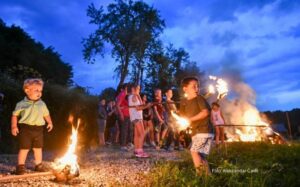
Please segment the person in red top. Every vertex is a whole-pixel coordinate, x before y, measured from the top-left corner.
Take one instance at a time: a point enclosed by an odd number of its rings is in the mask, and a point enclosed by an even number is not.
[[[126,151],[128,150],[127,145],[128,143],[132,144],[133,132],[130,132],[134,130],[129,126],[131,126],[130,119],[128,104],[127,95],[127,89],[128,85],[126,84],[125,84],[120,87],[121,90],[116,99],[116,105],[118,113],[118,118],[120,129],[120,138],[121,150]]]

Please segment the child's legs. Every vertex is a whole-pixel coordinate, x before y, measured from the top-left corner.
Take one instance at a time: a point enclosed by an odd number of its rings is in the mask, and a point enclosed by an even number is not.
[[[224,127],[219,127],[220,129],[220,134],[221,142],[224,143]]]
[[[195,168],[199,168],[202,164],[202,160],[201,157],[198,152],[193,151],[189,151],[191,152],[191,154]]]
[[[168,132],[168,128],[167,125],[163,124],[164,128],[163,127],[162,137],[161,137],[163,141],[166,137]]]
[[[220,130],[218,126],[215,126],[216,135],[215,139],[216,137],[216,144],[219,144],[220,132]]]
[[[18,165],[25,165],[25,160],[26,162],[27,155],[29,151],[29,149],[20,149],[18,155]]]
[[[134,124],[135,128],[135,138],[134,136],[135,142],[135,148],[137,149],[141,149],[143,148],[144,136],[144,129],[143,124],[141,120],[138,121]]]
[[[34,156],[35,160],[35,164],[37,165],[41,163],[42,163],[42,148],[33,148]]]
[[[143,121],[144,127],[144,132],[145,130],[144,134],[145,138],[144,137],[144,142],[150,142],[149,133],[149,125],[147,121],[145,120]]]
[[[154,129],[152,120],[150,120],[146,123],[148,123],[149,133],[150,141],[153,142],[154,142]]]

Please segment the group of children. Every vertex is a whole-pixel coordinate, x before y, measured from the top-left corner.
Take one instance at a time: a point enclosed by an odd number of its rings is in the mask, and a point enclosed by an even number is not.
[[[140,95],[140,86],[126,84],[121,87],[115,102],[111,100],[107,107],[104,99],[99,102],[98,113],[98,125],[99,145],[105,145],[105,135],[106,123],[111,127],[112,131],[109,131],[110,142],[119,141],[122,150],[127,151],[134,146],[134,153],[136,157],[143,158],[150,157],[143,149],[145,141],[150,145],[158,149],[163,148],[168,150],[174,141],[174,148],[180,150],[180,136],[175,124],[176,120],[172,117],[172,112],[176,113],[188,120],[190,124],[192,143],[191,141],[190,150],[194,165],[198,172],[209,174],[210,170],[206,158],[209,153],[212,142],[214,137],[210,121],[215,125],[216,135],[224,134],[222,127],[218,127],[218,125],[224,124],[224,119],[219,109],[218,103],[213,103],[211,112],[208,102],[199,93],[199,82],[197,78],[193,77],[187,77],[182,82],[182,88],[185,94],[185,98],[181,99],[179,111],[177,109],[175,103],[172,99],[173,95],[171,88],[165,91],[166,101],[162,103],[162,90],[158,89],[154,90],[154,102],[147,102],[147,95]],[[14,136],[18,136],[19,142],[18,164],[16,168],[16,174],[24,174],[25,170],[25,163],[28,151],[32,148],[34,153],[36,171],[44,171],[42,160],[43,134],[43,127],[45,124],[49,132],[53,127],[49,112],[46,105],[41,99],[44,82],[40,79],[26,79],[23,87],[26,97],[16,105],[12,115],[11,124],[11,131]],[[219,144],[219,138],[216,138],[216,143]],[[224,141],[223,137],[220,141]]]

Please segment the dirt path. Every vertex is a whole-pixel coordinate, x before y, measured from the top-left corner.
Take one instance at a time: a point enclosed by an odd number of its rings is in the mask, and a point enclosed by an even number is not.
[[[161,150],[159,151],[149,148],[145,150],[150,154],[151,158],[135,158],[132,152],[123,152],[114,147],[106,147],[104,148],[100,148],[80,156],[79,162],[80,166],[80,176],[74,179],[70,183],[71,185],[80,186],[146,186],[146,181],[145,177],[150,171],[157,161],[172,160],[178,160],[178,152],[168,152]],[[67,186],[67,185],[54,182],[54,176],[48,177],[41,177],[22,179],[17,180],[4,183],[0,183],[0,186]],[[17,159],[16,155],[0,155],[0,175],[9,175],[14,169]],[[52,153],[46,153],[46,163],[50,163],[55,157]],[[27,163],[28,172],[32,172],[33,165],[31,164],[33,160],[32,155]]]

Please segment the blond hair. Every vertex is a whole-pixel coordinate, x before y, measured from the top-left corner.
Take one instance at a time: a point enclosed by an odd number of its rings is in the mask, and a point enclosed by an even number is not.
[[[29,78],[31,79],[27,79],[24,81],[23,88],[24,90],[29,88],[30,86],[35,85],[39,85],[43,87],[44,83],[42,80],[43,79],[35,78]]]

